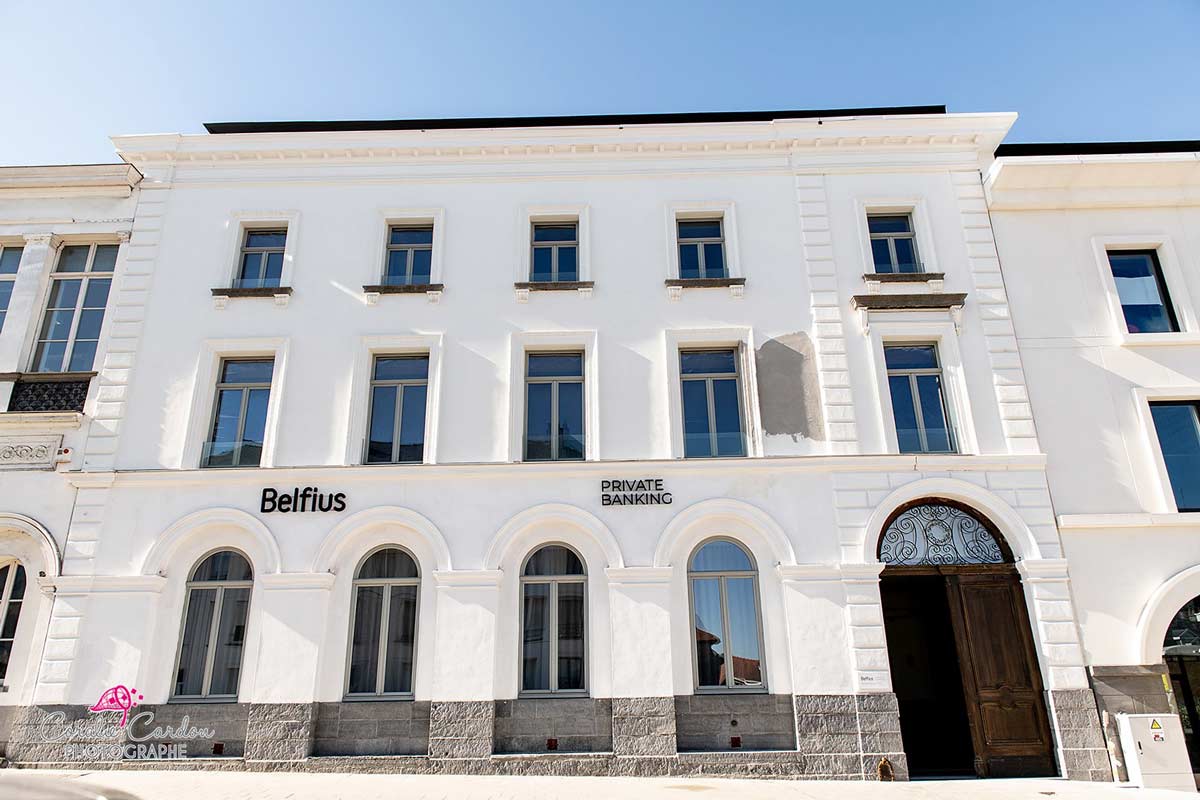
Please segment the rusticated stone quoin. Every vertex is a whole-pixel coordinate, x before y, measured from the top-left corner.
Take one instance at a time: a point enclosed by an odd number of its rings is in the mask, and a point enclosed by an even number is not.
[[[1097,706],[1097,695],[1088,689],[1051,690],[1046,693],[1053,726],[1062,760],[1062,765],[1066,778],[1074,780],[1107,782],[1113,780],[1110,758]]]

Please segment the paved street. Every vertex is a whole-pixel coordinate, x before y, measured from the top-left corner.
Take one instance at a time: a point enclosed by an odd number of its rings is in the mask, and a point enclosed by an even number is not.
[[[44,799],[33,790],[56,780],[108,790],[121,790],[141,800],[179,800],[192,797],[213,800],[416,800],[423,798],[478,800],[565,798],[596,800],[639,800],[643,798],[734,797],[744,800],[817,800],[827,798],[839,800],[955,800],[966,797],[988,800],[1108,800],[1180,800],[1186,794],[1161,790],[1140,790],[1117,785],[1048,780],[949,781],[886,784],[854,782],[680,779],[422,776],[162,771],[55,772],[6,770],[0,773],[0,797],[9,800]]]

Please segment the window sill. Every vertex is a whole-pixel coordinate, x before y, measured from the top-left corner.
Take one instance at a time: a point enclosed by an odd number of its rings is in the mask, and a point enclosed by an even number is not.
[[[235,696],[204,697],[202,696],[173,696],[168,699],[167,704],[237,704],[240,700]]]
[[[293,291],[291,287],[255,287],[245,288],[233,287],[215,288],[211,290],[215,309],[224,309],[231,298],[273,298],[276,306],[283,307],[287,306]]]
[[[347,694],[343,696],[342,702],[414,702],[415,698],[414,693],[398,693],[396,694],[368,695],[364,694],[359,695],[353,694]]]
[[[1152,333],[1123,333],[1121,342],[1122,346],[1132,347],[1169,346],[1191,346],[1200,345],[1200,332],[1186,331],[1178,332]]]
[[[35,429],[41,431],[49,430],[58,431],[76,430],[80,427],[83,417],[82,413],[71,411],[34,411],[30,412],[8,411],[0,414],[0,431],[11,430],[22,430]]]
[[[594,281],[534,281],[530,282],[515,282],[514,286],[517,302],[522,303],[528,302],[528,296],[530,292],[548,292],[575,291],[582,297],[590,297],[594,287]]]
[[[425,294],[429,302],[433,304],[439,303],[444,289],[444,284],[440,283],[434,284],[390,284],[366,285],[362,286],[367,305],[376,305],[381,295]]]
[[[903,312],[944,311],[949,313],[957,333],[961,330],[962,312],[967,294],[963,293],[930,293],[921,294],[892,294],[888,293],[859,295],[852,296],[852,308],[858,312],[861,329],[864,334],[870,333],[870,312]]]
[[[729,278],[676,278],[668,279],[664,282],[668,292],[669,300],[676,301],[681,298],[683,289],[695,288],[699,289],[710,288],[729,288],[731,296],[736,299],[740,299],[744,292],[745,278]]]
[[[733,688],[725,687],[694,687],[694,694],[701,695],[729,695],[752,694],[769,694],[768,688],[765,685],[760,687]]]
[[[885,293],[890,291],[896,294],[917,291],[927,291],[931,293],[941,293],[944,285],[945,273],[867,273],[862,276],[869,294],[876,294]]]
[[[584,689],[580,691],[559,691],[555,692],[545,691],[522,691],[518,693],[517,700],[525,700],[582,699],[590,697],[590,693]]]

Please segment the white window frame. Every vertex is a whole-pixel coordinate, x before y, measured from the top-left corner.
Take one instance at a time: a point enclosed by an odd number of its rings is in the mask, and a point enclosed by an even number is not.
[[[0,309],[0,334],[2,334],[7,323],[8,309],[11,304],[12,298],[20,272],[20,265],[24,258],[24,250],[27,244],[22,240],[7,240],[0,237],[0,256],[4,250],[13,249],[19,249],[22,253],[19,259],[17,272],[8,275],[0,274],[0,282],[12,284],[8,302],[3,309]]]
[[[203,469],[203,449],[208,436],[216,399],[216,387],[220,374],[221,364],[226,360],[252,358],[273,358],[274,365],[264,432],[264,440],[259,468],[275,467],[275,455],[288,360],[289,340],[283,337],[255,339],[216,339],[202,341],[198,359],[180,464],[181,469]]]
[[[560,351],[556,349],[551,351],[526,350],[525,355],[525,369],[523,375],[523,398],[527,402],[531,385],[551,385],[551,430],[556,430],[559,419],[559,387],[563,384],[579,384],[586,390],[586,357],[584,353],[570,350]],[[560,354],[565,355],[579,355],[581,359],[581,373],[578,378],[564,375],[549,377],[533,377],[528,374],[529,359],[534,356],[555,355]],[[527,413],[523,416],[522,449],[522,461],[528,463],[551,463],[579,461],[575,459],[565,459],[560,457],[560,447],[557,434],[552,433],[551,450],[553,457],[546,459],[529,459],[528,454],[529,434]],[[585,412],[583,433],[586,453],[588,435]],[[582,401],[586,407],[586,396],[581,396]]]
[[[295,259],[300,233],[300,212],[296,210],[271,210],[255,211],[234,211],[226,221],[227,239],[225,257],[215,278],[214,288],[233,288],[240,276],[241,264],[241,255],[247,232],[259,229],[270,229],[287,228],[283,261],[279,289],[293,288],[294,284]]]
[[[27,626],[22,624],[35,610],[31,601],[31,592],[36,588],[33,582],[34,577],[22,561],[14,556],[5,555],[0,557],[0,568],[9,567],[4,582],[0,582],[0,624],[6,619],[10,604],[12,591],[18,568],[24,572],[25,580],[24,594],[18,602],[22,605],[18,612],[17,623],[11,639],[12,647],[10,648],[6,674],[0,675],[0,686],[10,686],[14,683],[13,678],[15,673],[24,669],[24,655],[19,646],[21,642],[21,635]]]
[[[600,460],[599,396],[597,330],[577,331],[537,331],[515,332],[510,335],[509,352],[509,412],[508,460],[513,463],[524,462],[525,415],[526,397],[525,376],[527,353],[584,352],[584,400],[585,462]],[[566,465],[584,463],[579,461],[557,462],[530,462],[529,463]]]
[[[917,254],[922,270],[914,275],[935,274],[943,272],[938,263],[931,218],[925,198],[919,195],[896,195],[880,196],[873,195],[854,198],[855,214],[863,269],[861,273],[865,275],[876,274],[871,247],[871,236],[868,224],[868,215],[908,215],[912,223]],[[906,286],[905,292],[921,291],[920,287]]]
[[[575,547],[560,541],[538,543],[529,551],[521,562],[518,574],[518,592],[517,615],[518,619],[517,664],[518,698],[533,698],[589,697],[591,651],[589,637],[591,633],[589,587],[590,576],[587,567],[587,562]],[[583,686],[579,689],[557,689],[558,634],[558,591],[557,586],[562,583],[578,583],[583,585]],[[547,630],[551,637],[549,641],[549,677],[552,688],[545,690],[528,690],[524,688],[522,671],[525,615],[524,610],[525,588],[530,583],[551,585],[548,599]],[[525,571],[531,558],[546,547],[561,547],[573,553],[583,567],[583,574],[579,576],[526,576]]]
[[[49,310],[48,305],[54,283],[58,280],[70,280],[72,275],[84,279],[84,284],[81,288],[79,302],[83,300],[87,282],[94,276],[109,275],[110,287],[92,366],[89,372],[97,372],[102,364],[111,330],[113,313],[109,313],[118,289],[118,276],[122,269],[125,252],[125,241],[115,236],[70,235],[54,238],[51,251],[48,255],[38,304],[35,308],[35,324],[27,334],[27,347],[23,363],[33,372],[43,325]],[[89,246],[88,270],[81,273],[63,273],[59,279],[58,265],[64,249],[69,246]],[[90,268],[94,259],[96,246],[118,246],[116,258],[112,273],[91,273]],[[68,352],[73,353],[81,307],[77,304],[70,334]],[[69,359],[64,357],[64,368]],[[57,374],[49,372],[41,374]]]
[[[755,357],[753,329],[740,327],[720,328],[668,330],[664,332],[668,387],[667,397],[671,436],[671,458],[685,459],[683,425],[680,350],[734,349],[738,360],[738,375],[743,431],[746,448],[744,458],[762,457],[763,453],[763,441]]]
[[[685,571],[689,615],[688,624],[688,642],[691,653],[692,687],[696,694],[764,694],[769,692],[760,571],[753,553],[743,542],[728,536],[712,536],[701,541],[688,554]],[[727,593],[724,589],[724,581],[726,577],[752,578],[756,611],[757,632],[760,660],[761,686],[743,687],[724,686],[700,686],[698,656],[696,652],[696,624],[693,580],[698,579],[719,579],[721,583],[720,599],[722,611],[723,628],[730,627],[728,611]],[[702,548],[716,541],[728,542],[738,547],[748,558],[752,568],[750,572],[730,570],[706,572],[693,571],[692,566],[695,557]]]
[[[407,208],[388,208],[377,209],[378,220],[374,253],[378,253],[373,272],[363,280],[363,285],[378,285],[383,283],[387,267],[389,237],[391,228],[397,226],[432,226],[433,231],[430,278],[429,284],[444,284],[443,274],[446,210],[441,207]]]
[[[677,221],[721,219],[725,253],[726,279],[739,279],[745,277],[742,268],[735,203],[731,200],[718,201],[702,201],[673,203],[666,206],[664,219],[666,228],[667,256],[665,262],[667,266],[665,278],[669,280],[680,280],[679,247]]]
[[[253,561],[242,551],[234,547],[222,546],[205,552],[189,569],[184,586],[182,614],[178,628],[176,652],[171,673],[168,703],[202,702],[206,703],[237,702],[242,693],[255,592],[255,584],[258,577]],[[214,642],[219,632],[224,595],[227,588],[246,588],[250,590],[238,677],[238,691],[232,695],[214,695],[210,693],[215,654]],[[217,601],[208,634],[208,645],[206,649],[204,671],[201,682],[203,692],[199,695],[175,695],[175,687],[180,663],[192,593],[196,589],[218,589]],[[242,557],[251,568],[251,580],[194,581],[192,577],[200,565],[211,556],[223,552],[232,552]]]
[[[412,333],[404,335],[370,335],[361,337],[352,372],[348,411],[345,417],[343,466],[362,465],[374,467],[417,467],[417,462],[365,465],[364,458],[369,421],[371,393],[370,386],[375,356],[427,355],[429,360],[426,396],[425,435],[423,465],[438,464],[437,455],[443,344],[442,333]]]
[[[932,344],[936,346],[942,377],[942,384],[948,420],[957,449],[951,453],[910,453],[905,455],[928,457],[940,456],[977,455],[981,452],[970,401],[967,381],[954,323],[950,321],[873,320],[869,332],[871,361],[875,377],[875,389],[879,414],[877,420],[884,437],[884,453],[900,454],[883,345]]]
[[[1138,430],[1133,433],[1141,446],[1143,462],[1151,466],[1152,470],[1143,470],[1137,462],[1131,464],[1135,485],[1143,505],[1149,512],[1175,514],[1184,513],[1200,515],[1195,512],[1180,512],[1176,503],[1169,473],[1161,449],[1151,410],[1151,403],[1185,401],[1200,402],[1200,384],[1189,384],[1171,387],[1139,387],[1132,390]]]
[[[1188,290],[1183,267],[1170,236],[1164,234],[1094,235],[1091,240],[1094,259],[1099,270],[1101,285],[1107,300],[1111,327],[1117,339],[1125,346],[1152,345],[1200,345],[1200,321]],[[1166,300],[1170,303],[1180,330],[1176,332],[1129,333],[1116,284],[1108,258],[1108,252],[1119,250],[1152,250],[1156,252],[1168,296]]]
[[[410,549],[398,544],[390,543],[371,548],[356,564],[351,578],[349,627],[346,644],[346,656],[343,685],[343,699],[347,701],[370,700],[409,700],[414,698],[418,668],[418,650],[421,624],[421,608],[422,580],[421,563]],[[413,690],[406,692],[388,692],[381,690],[385,678],[387,647],[386,634],[390,613],[390,591],[385,595],[380,621],[379,649],[377,655],[376,692],[350,693],[350,678],[357,607],[358,588],[365,585],[386,587],[410,585],[417,587],[413,636],[412,673],[409,680]],[[379,552],[392,549],[401,551],[411,558],[417,569],[417,578],[385,578],[359,579],[359,572],[368,559]]]
[[[585,203],[568,204],[541,204],[525,206],[520,209],[518,220],[520,234],[517,240],[520,250],[515,259],[516,269],[513,283],[530,283],[532,279],[532,232],[535,223],[556,223],[572,222],[577,225],[577,252],[578,282],[592,282],[592,263],[590,221],[590,206]]]

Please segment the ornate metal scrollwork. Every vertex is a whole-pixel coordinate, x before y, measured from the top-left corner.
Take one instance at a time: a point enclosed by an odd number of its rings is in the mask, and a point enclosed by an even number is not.
[[[934,566],[972,564],[996,564],[1006,562],[1004,552],[987,526],[977,518],[962,509],[941,503],[924,503],[907,509],[895,517],[886,528],[881,537],[879,557],[884,564],[910,566]]]

